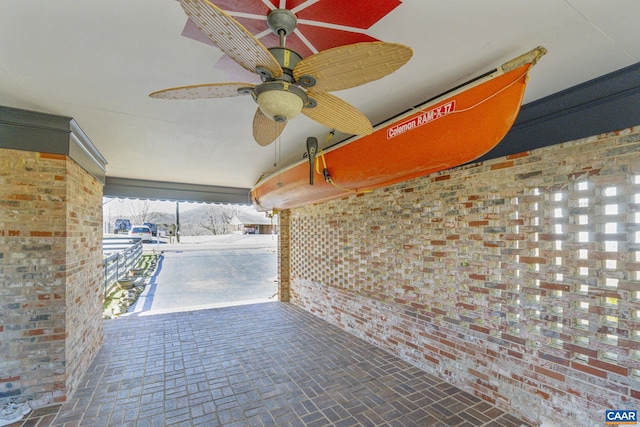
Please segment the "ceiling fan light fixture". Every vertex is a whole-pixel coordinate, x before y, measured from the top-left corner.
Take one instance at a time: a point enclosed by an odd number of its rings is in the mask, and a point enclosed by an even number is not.
[[[293,119],[299,114],[303,107],[303,100],[296,95],[290,92],[273,90],[265,92],[258,96],[257,102],[263,113],[268,117],[277,122],[284,122]]]
[[[254,91],[256,101],[262,112],[271,119],[277,122],[286,122],[296,117],[301,111],[307,99],[305,92],[297,87],[281,81],[272,81],[256,86]]]

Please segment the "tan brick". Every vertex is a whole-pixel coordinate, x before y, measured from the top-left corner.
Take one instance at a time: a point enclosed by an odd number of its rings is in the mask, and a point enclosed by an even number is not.
[[[286,279],[292,302],[396,354],[407,355],[406,360],[490,402],[519,401],[528,405],[510,405],[514,415],[534,420],[540,412],[555,413],[558,407],[576,408],[586,418],[591,399],[622,407],[629,396],[637,400],[640,392],[629,388],[631,366],[640,366],[637,339],[629,336],[638,326],[633,314],[640,312],[636,281],[640,274],[635,236],[640,188],[640,126],[626,131],[593,137],[450,170],[354,197],[294,209],[287,213],[286,257],[289,261]],[[478,372],[487,376],[483,384],[473,383],[473,376],[460,377],[459,372]],[[605,213],[606,205],[617,205],[617,214]],[[607,188],[616,186],[616,196],[605,196]],[[581,232],[587,231],[589,241],[583,242]],[[617,230],[605,230],[612,223],[617,223]],[[604,355],[617,353],[618,362]],[[602,340],[614,336],[618,344]],[[610,248],[612,241],[618,245],[617,253]],[[578,320],[589,322],[581,327],[575,326]],[[575,355],[590,358],[584,364]],[[586,191],[579,186],[582,182],[589,183]],[[564,423],[577,425],[569,416]],[[581,215],[589,219],[583,225]],[[588,344],[577,341],[585,337]]]
[[[100,283],[102,278],[101,261],[102,185],[72,160],[63,155],[0,149],[0,177],[10,177],[6,186],[0,186],[0,252],[12,255],[0,258],[3,275],[0,285],[1,294],[17,292],[12,298],[16,302],[2,307],[3,324],[0,328],[0,341],[11,351],[0,358],[0,378],[12,378],[12,389],[19,392],[22,399],[43,398],[61,402],[75,389],[100,345],[102,328]],[[37,361],[44,348],[52,359],[48,365]],[[79,296],[87,296],[78,304],[73,304]],[[3,209],[8,205],[12,211],[9,215]],[[35,341],[20,340],[23,336]],[[73,224],[70,212],[75,212]]]

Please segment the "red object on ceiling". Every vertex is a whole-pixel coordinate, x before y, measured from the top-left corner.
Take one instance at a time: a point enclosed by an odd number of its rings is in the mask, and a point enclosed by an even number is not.
[[[400,4],[399,0],[355,0],[350,1],[338,0],[321,0],[317,1],[301,0],[268,0],[276,8],[283,8],[293,11],[300,20],[310,20],[363,29],[367,29],[381,19]],[[238,12],[248,14],[255,14],[265,18],[270,9],[263,0],[212,0],[211,3],[228,12]]]
[[[279,38],[269,30],[266,18],[270,10],[269,3],[275,8],[283,7],[294,12],[298,19],[298,25],[295,32],[287,37],[286,46],[305,57],[317,52],[340,46],[362,42],[378,41],[377,39],[366,34],[365,31],[402,3],[398,0],[362,0],[358,1],[326,0],[311,1],[307,0],[213,0],[211,2],[232,16],[267,47],[279,46]],[[212,45],[214,44],[188,19],[182,34],[187,37]]]
[[[309,20],[365,29],[369,28],[397,7],[401,2],[397,0],[370,0],[366,1],[322,0],[312,4],[296,13],[299,20]],[[298,0],[291,3],[303,3]],[[291,2],[287,1],[287,5]]]

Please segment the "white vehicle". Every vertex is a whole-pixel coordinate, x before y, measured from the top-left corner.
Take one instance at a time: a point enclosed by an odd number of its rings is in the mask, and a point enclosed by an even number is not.
[[[142,239],[143,242],[152,242],[152,234],[151,230],[148,226],[142,225],[135,225],[131,227],[128,233],[129,237]]]

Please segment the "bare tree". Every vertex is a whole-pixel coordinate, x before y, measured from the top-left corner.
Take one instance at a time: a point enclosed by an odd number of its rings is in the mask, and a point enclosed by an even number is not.
[[[141,201],[135,201],[138,203],[132,203],[130,210],[131,219],[133,224],[142,224],[146,222],[154,222],[155,218],[157,217],[157,213],[151,209],[151,206],[148,200]]]
[[[231,232],[231,222],[233,218],[237,213],[237,207],[233,206],[213,205],[209,205],[203,210],[206,216],[205,220],[200,222],[199,226],[207,230],[213,235],[227,234]]]

